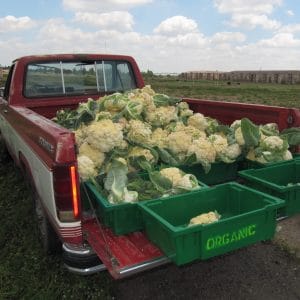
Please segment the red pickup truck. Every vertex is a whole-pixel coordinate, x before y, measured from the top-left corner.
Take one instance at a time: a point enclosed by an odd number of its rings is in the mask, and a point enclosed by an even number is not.
[[[132,57],[119,55],[73,54],[58,55],[26,56],[13,61],[7,80],[3,96],[0,100],[0,140],[16,163],[20,167],[31,184],[41,237],[45,250],[50,253],[62,249],[64,263],[69,270],[81,274],[88,274],[107,269],[114,278],[120,278],[170,262],[160,250],[148,240],[143,231],[121,236],[116,236],[89,212],[85,210],[81,200],[81,194],[77,168],[77,150],[74,133],[58,125],[51,120],[59,109],[75,109],[79,103],[85,101],[89,98],[97,99],[101,96],[118,91],[120,92],[144,86],[144,82],[136,62]],[[246,116],[256,123],[276,122],[280,129],[300,126],[300,110],[288,108],[183,98],[193,110],[217,119],[226,124]]]

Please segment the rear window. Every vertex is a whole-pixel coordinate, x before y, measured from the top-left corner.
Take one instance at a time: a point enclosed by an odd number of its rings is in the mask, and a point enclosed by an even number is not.
[[[24,96],[30,98],[39,98],[43,97],[90,94],[94,94],[106,92],[122,92],[136,88],[136,82],[130,64],[125,61],[113,61],[65,62],[61,61],[59,62],[53,62],[29,64],[27,67],[25,83]]]

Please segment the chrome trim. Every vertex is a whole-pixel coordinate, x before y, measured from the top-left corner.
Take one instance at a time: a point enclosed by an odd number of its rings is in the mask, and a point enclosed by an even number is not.
[[[64,251],[71,254],[75,255],[84,256],[89,256],[95,253],[92,248],[91,248],[87,245],[75,245],[67,243],[63,243],[62,247],[63,251]]]
[[[124,278],[138,273],[143,271],[148,270],[153,268],[158,267],[171,262],[167,257],[164,256],[153,260],[147,261],[140,264],[138,264],[121,269],[118,271],[116,273],[118,279]]]
[[[282,216],[277,218],[276,217],[276,221],[278,221],[278,222],[286,219],[287,218],[289,217],[287,216]]]
[[[95,266],[87,268],[78,268],[72,267],[66,264],[63,265],[67,268],[67,270],[75,274],[82,275],[92,275],[92,274],[106,270],[106,266],[103,264],[102,264]]]
[[[144,271],[157,267],[164,265],[171,262],[167,257],[161,257],[156,259],[148,261],[121,269],[117,270],[114,270],[114,274],[116,279],[122,279],[141,272]],[[103,264],[88,268],[79,268],[68,266],[65,262],[64,266],[72,273],[85,276],[86,275],[91,275],[95,273],[107,270],[106,266]]]

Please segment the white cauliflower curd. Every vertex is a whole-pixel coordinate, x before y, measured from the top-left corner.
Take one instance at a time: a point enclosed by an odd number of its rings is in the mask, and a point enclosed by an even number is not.
[[[216,212],[212,212],[212,211],[210,212],[201,214],[195,217],[190,220],[189,225],[193,225],[208,224],[216,222],[220,219],[220,215]]]
[[[200,130],[200,131],[204,131],[208,126],[209,125],[207,121],[207,120],[203,114],[199,113],[196,113],[194,114],[188,118],[188,125],[192,126]]]
[[[84,155],[81,155],[77,157],[78,166],[78,170],[80,177],[83,181],[85,181],[96,176],[97,176],[97,171],[94,162],[88,157]]]
[[[79,156],[85,156],[91,159],[93,162],[96,168],[100,168],[102,165],[105,159],[105,153],[104,153],[93,147],[86,142],[84,142],[79,148]]]
[[[122,143],[123,139],[123,135],[122,128],[120,124],[114,123],[109,119],[105,119],[97,122],[94,122],[89,125],[86,130],[87,136],[86,140],[92,147],[97,149],[101,152],[105,153],[111,151],[114,147],[118,147]]]
[[[202,138],[200,138],[193,141],[188,150],[188,154],[191,155],[191,154],[195,154],[198,162],[204,162],[211,163],[215,162],[216,156],[216,151],[214,147],[211,142],[206,139]]]
[[[172,121],[176,121],[178,118],[177,112],[177,108],[174,106],[162,106],[154,109],[150,109],[146,111],[146,115],[145,117],[146,121],[150,123],[154,126],[163,126],[167,125]]]
[[[127,127],[128,128],[127,137],[131,142],[140,144],[144,144],[148,145],[151,144],[151,134],[152,136],[151,126],[148,124],[139,120],[130,120]]]

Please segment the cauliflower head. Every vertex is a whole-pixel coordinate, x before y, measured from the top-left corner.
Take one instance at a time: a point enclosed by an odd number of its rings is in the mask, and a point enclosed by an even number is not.
[[[82,155],[87,157],[91,159],[93,162],[96,168],[100,168],[102,165],[105,159],[105,153],[102,152],[95,148],[91,146],[86,142],[84,142],[79,148],[79,153],[80,157]]]
[[[160,148],[166,148],[167,146],[167,138],[169,133],[165,130],[161,128],[157,128],[152,132],[151,139],[151,144],[152,146],[156,146]]]
[[[286,150],[283,155],[283,160],[289,160],[293,159],[293,157],[292,153],[288,150]]]
[[[114,93],[114,94],[106,96],[103,97],[101,103],[101,104],[105,110],[113,113],[121,111],[126,105],[128,101],[128,97],[127,96],[120,93]]]
[[[245,142],[241,128],[242,127],[238,127],[235,131],[234,135],[235,137],[236,142],[241,146],[244,146],[245,144]]]
[[[174,167],[168,167],[170,168],[165,168],[161,170],[160,171],[160,175],[170,180],[170,181],[172,185],[172,189],[171,193],[175,194],[182,193],[184,189],[185,191],[188,190],[188,191],[200,189],[202,187],[200,187],[196,177],[192,174],[187,174],[178,168]]]
[[[154,109],[150,109],[146,111],[146,113],[145,117],[146,121],[150,123],[154,126],[165,126],[169,124],[170,122],[175,121],[178,119],[177,108],[174,106],[161,106],[159,107]]]
[[[132,142],[132,143],[143,144],[147,145],[151,144],[151,138],[152,134],[151,127],[148,123],[143,122],[139,120],[130,120],[127,127],[128,129],[127,136],[128,140]]]
[[[172,152],[176,154],[181,153],[186,153],[188,150],[192,142],[192,137],[184,132],[185,131],[176,131],[170,133],[167,138],[167,146]]]
[[[161,170],[160,169],[160,174],[163,176],[167,178],[171,181],[173,186],[177,186],[181,180],[182,178],[182,171],[179,169],[175,167],[168,167],[170,168],[165,168]]]
[[[183,132],[188,135],[191,136],[192,139],[196,139],[202,137],[202,138],[206,138],[206,134],[205,132],[200,130],[193,126],[189,125],[185,125],[181,122],[177,122],[173,130],[173,131],[178,132]]]
[[[217,155],[225,151],[228,146],[227,138],[218,134],[211,134],[208,139],[212,144],[217,154]]]
[[[225,148],[221,153],[222,156],[224,156],[230,160],[234,160],[241,155],[242,151],[240,146],[236,143],[234,143]]]
[[[184,118],[185,118],[189,117],[193,115],[193,111],[189,108],[189,106],[187,102],[181,102],[177,105],[178,109],[178,113],[179,117]]]
[[[141,90],[142,93],[145,93],[151,96],[154,96],[156,94],[154,90],[152,89],[150,85],[145,85]]]
[[[150,150],[148,149],[137,146],[135,146],[130,150],[128,154],[128,158],[133,157],[138,157],[143,156],[145,157],[147,161],[152,162],[156,161]]]
[[[106,111],[101,111],[97,113],[95,117],[95,120],[98,121],[99,121],[103,119],[110,119],[112,118],[112,114],[110,112]]]
[[[235,130],[240,127],[241,127],[241,120],[236,120],[230,125],[230,129],[231,128]]]
[[[279,151],[284,149],[285,145],[283,140],[278,136],[271,136],[264,138],[264,139],[261,143],[261,147],[264,149],[272,151],[280,150]]]
[[[210,212],[201,214],[195,217],[190,220],[189,225],[193,225],[208,224],[216,222],[220,219],[220,215],[216,212],[212,212],[212,211]]]
[[[210,141],[204,138],[198,138],[200,139],[193,140],[193,141],[188,150],[188,154],[190,155],[195,154],[198,162],[204,162],[211,163],[215,162],[216,156],[216,151],[214,147]]]
[[[87,134],[86,131],[87,127],[83,125],[82,126],[77,129],[78,130],[73,131],[75,135],[75,140],[79,148],[83,143],[84,143],[86,138],[87,138]]]
[[[84,155],[79,155],[77,158],[78,166],[78,170],[80,178],[84,181],[86,181],[89,179],[97,176],[97,171],[94,162],[88,157]]]
[[[201,131],[205,131],[209,124],[208,124],[207,120],[203,114],[199,113],[196,113],[194,114],[188,118],[187,124],[196,128],[200,130]]]
[[[87,128],[86,133],[87,131],[87,136],[86,140],[93,148],[97,149],[101,152],[105,153],[111,151],[115,147],[120,146],[123,140],[123,135],[122,128],[120,124],[114,123],[108,119],[104,119],[97,122],[91,123]]]

